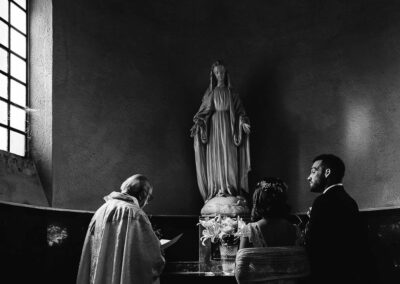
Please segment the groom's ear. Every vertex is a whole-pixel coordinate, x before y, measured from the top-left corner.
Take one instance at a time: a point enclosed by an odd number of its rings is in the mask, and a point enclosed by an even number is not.
[[[325,170],[325,174],[324,175],[326,179],[331,173],[331,170],[328,168],[326,169]]]

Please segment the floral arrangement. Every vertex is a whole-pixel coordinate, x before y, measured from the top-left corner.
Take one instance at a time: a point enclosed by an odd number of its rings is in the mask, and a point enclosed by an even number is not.
[[[53,224],[52,224],[47,227],[47,244],[50,246],[61,245],[68,236],[68,234],[67,229]]]
[[[263,189],[264,191],[268,190],[274,193],[285,193],[287,188],[287,185],[283,182],[279,180],[278,180],[274,182],[268,182],[264,180],[261,180],[261,181],[257,183],[257,188]]]
[[[240,237],[244,235],[244,228],[246,224],[241,217],[232,218],[232,217],[218,215],[212,218],[208,217],[207,216],[204,220],[200,220],[198,225],[202,225],[205,229],[202,231],[202,235],[200,239],[205,247],[205,241],[209,239],[214,243],[216,242],[225,243],[233,243],[237,242]]]

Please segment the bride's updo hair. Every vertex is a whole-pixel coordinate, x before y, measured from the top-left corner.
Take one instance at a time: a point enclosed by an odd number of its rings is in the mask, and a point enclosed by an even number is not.
[[[253,222],[257,221],[264,217],[265,218],[278,218],[287,217],[290,211],[290,207],[287,203],[287,192],[288,186],[280,179],[275,177],[271,177],[262,180],[258,183],[253,195],[253,206],[251,214],[251,218]]]

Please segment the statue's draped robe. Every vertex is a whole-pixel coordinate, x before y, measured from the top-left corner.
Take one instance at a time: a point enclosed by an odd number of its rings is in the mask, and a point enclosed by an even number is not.
[[[238,96],[226,87],[216,87],[212,91],[208,90],[204,96],[199,110],[194,117],[194,121],[198,128],[194,138],[194,143],[197,177],[198,185],[203,199],[207,201],[220,193],[232,195],[239,195],[241,190],[248,192],[248,174],[250,167],[249,136],[243,132],[242,124],[248,122],[244,109]]]
[[[91,220],[85,240],[81,257],[77,279],[77,284],[98,284],[159,283],[158,278],[162,271],[165,261],[161,253],[160,243],[154,232],[147,216],[140,208],[136,199],[129,195],[117,192],[113,192],[109,196],[105,197],[106,203],[98,209]]]

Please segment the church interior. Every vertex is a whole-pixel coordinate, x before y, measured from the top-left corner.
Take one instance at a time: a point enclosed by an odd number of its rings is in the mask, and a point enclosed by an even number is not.
[[[160,0],[148,1],[104,0],[27,0],[28,70],[27,142],[25,155],[17,155],[0,149],[0,237],[1,279],[11,279],[2,283],[75,283],[79,260],[88,224],[95,210],[104,203],[103,197],[118,189],[126,178],[137,173],[146,175],[153,186],[154,199],[144,208],[153,225],[167,239],[183,233],[181,239],[166,251],[166,267],[160,283],[181,281],[196,283],[236,283],[234,277],[208,277],[179,273],[180,265],[195,266],[199,259],[199,215],[204,202],[198,188],[194,150],[190,130],[210,80],[210,65],[221,58],[229,72],[232,87],[240,98],[251,124],[250,141],[251,170],[248,176],[249,193],[244,195],[248,202],[258,181],[265,177],[280,177],[288,184],[288,200],[293,215],[305,216],[316,195],[310,191],[307,179],[313,159],[318,154],[335,153],[346,163],[345,188],[358,204],[362,217],[368,225],[370,245],[378,266],[380,283],[397,283],[400,278],[400,126],[400,4],[395,0],[229,1]]]

